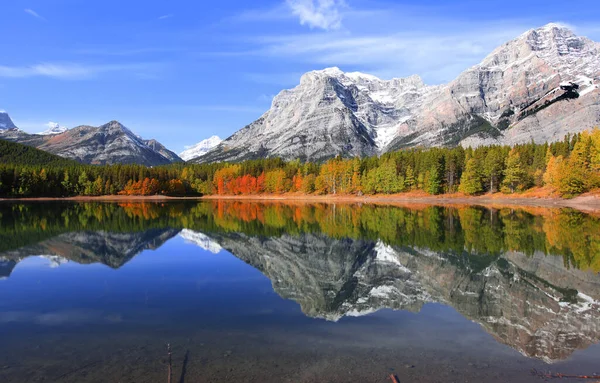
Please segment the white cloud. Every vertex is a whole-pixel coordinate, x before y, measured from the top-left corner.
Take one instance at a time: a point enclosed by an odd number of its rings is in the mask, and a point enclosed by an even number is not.
[[[30,66],[0,66],[0,77],[13,78],[46,77],[74,80],[92,78],[102,73],[111,72],[129,71],[142,78],[145,74],[144,71],[152,68],[154,64],[120,64],[98,65],[67,64],[47,63],[42,63]]]
[[[166,19],[171,18],[175,15],[171,14],[165,14],[167,15],[163,15],[157,18],[160,20],[162,20]]]
[[[25,12],[34,17],[45,21],[46,19],[33,10],[31,9],[24,9],[24,13]]]
[[[258,56],[263,56],[310,64],[316,69],[331,66],[340,66],[344,70],[360,70],[387,78],[420,74],[428,83],[438,83],[450,81],[461,72],[480,61],[496,47],[526,31],[528,27],[520,26],[504,26],[497,28],[474,26],[466,29],[455,29],[451,32],[442,33],[423,31],[381,34],[354,34],[344,31],[261,37],[254,40],[258,48],[252,54]],[[253,77],[260,77],[260,74],[253,74]],[[271,75],[263,75],[267,78]]]
[[[285,0],[291,9],[293,14],[299,17],[301,25],[307,25],[311,28],[318,28],[326,30],[334,30],[339,29],[342,25],[342,18],[341,9],[346,7],[346,4],[344,0]]]

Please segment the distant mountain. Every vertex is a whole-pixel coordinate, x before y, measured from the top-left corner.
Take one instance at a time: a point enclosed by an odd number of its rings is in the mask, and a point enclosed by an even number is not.
[[[51,122],[47,123],[48,129],[42,132],[37,133],[37,134],[42,135],[50,135],[63,133],[68,130],[68,128],[63,126],[61,126],[57,123]]]
[[[549,24],[541,28],[531,30],[497,48],[479,64],[468,69],[447,85],[426,86],[419,76],[388,80],[361,73],[345,73],[335,67],[303,74],[298,87],[280,92],[274,99],[270,109],[259,118],[192,162],[230,161],[277,156],[287,159],[320,160],[340,155],[346,157],[372,155],[407,147],[456,146],[476,146],[484,144],[513,144],[534,141],[538,143],[562,139],[567,133],[579,132],[600,124],[600,44],[575,34],[567,28],[558,24]]]
[[[144,140],[116,121],[112,121],[99,127],[95,127],[83,125],[57,134],[53,133],[45,134],[29,134],[18,129],[16,127],[0,131],[0,139],[16,142],[35,147],[41,150],[88,164],[140,164],[148,166],[162,165],[182,161],[179,157],[155,140]]]
[[[187,161],[205,154],[222,142],[220,137],[215,135],[207,139],[203,140],[192,146],[188,147],[182,152],[178,155],[184,160]]]
[[[16,127],[11,119],[8,114],[4,111],[0,110],[0,130],[15,129],[16,129]]]

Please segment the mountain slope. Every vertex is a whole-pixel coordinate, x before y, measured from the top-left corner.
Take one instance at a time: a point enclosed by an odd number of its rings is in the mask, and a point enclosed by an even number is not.
[[[171,162],[182,162],[182,158],[172,151],[168,149],[158,141],[154,139],[148,140],[143,140],[144,144],[145,144],[150,148],[156,152],[160,154],[166,158]]]
[[[321,160],[340,155],[346,157],[370,155],[407,147],[417,147],[495,144],[513,144],[532,141],[541,142],[562,139],[565,134],[589,129],[600,123],[600,44],[576,35],[567,28],[557,24],[549,24],[543,27],[529,31],[497,48],[479,64],[466,70],[450,83],[437,86],[428,86],[417,76],[385,81],[362,73],[344,73],[336,67],[304,74],[297,88],[282,91],[274,98],[270,109],[257,120],[234,134],[208,153],[191,162],[236,161],[251,158],[278,156],[288,159]]]
[[[29,134],[16,128],[0,131],[0,139],[25,144],[59,156],[76,160],[83,163],[92,164],[140,164],[148,166],[164,165],[173,162],[181,162],[180,158],[155,140],[143,140],[117,121],[112,121],[99,127],[85,126],[79,126],[58,134]]]
[[[35,165],[56,165],[60,164],[63,165],[76,164],[76,162],[32,147],[17,143],[0,140],[0,163]]]

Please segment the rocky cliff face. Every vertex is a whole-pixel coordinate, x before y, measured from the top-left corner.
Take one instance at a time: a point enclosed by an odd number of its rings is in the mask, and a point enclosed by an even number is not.
[[[336,321],[343,316],[363,315],[385,308],[419,311],[425,302],[440,302],[450,305],[467,318],[479,323],[499,341],[512,347],[525,355],[549,362],[565,359],[575,351],[600,342],[600,278],[596,273],[564,268],[561,257],[552,257],[539,253],[531,257],[516,253],[508,253],[493,261],[484,270],[478,271],[461,257],[412,248],[394,248],[378,242],[345,239],[339,240],[316,234],[267,238],[252,237],[242,234],[212,234],[208,236],[236,256],[260,270],[272,281],[274,290],[282,297],[296,301],[307,315]]]
[[[117,121],[112,121],[99,127],[81,126],[56,134],[29,134],[15,128],[8,130],[0,131],[0,139],[22,143],[64,157],[73,159],[88,164],[140,164],[150,166],[162,165],[182,161],[179,157],[155,140],[143,140]]]
[[[208,153],[192,161],[197,162],[240,160],[259,157],[280,156],[287,159],[321,160],[338,155],[349,157],[376,154],[405,147],[498,144],[513,144],[533,141],[542,142],[562,139],[566,134],[589,129],[600,123],[600,44],[576,35],[568,29],[558,24],[550,24],[528,32],[496,49],[479,64],[465,71],[449,84],[426,87],[418,76],[386,81],[362,73],[345,73],[334,67],[305,74],[296,88],[283,91],[274,98],[270,109],[256,121],[237,132]],[[568,92],[560,86],[572,82],[579,88]]]
[[[590,129],[600,122],[600,100],[598,88],[600,81],[600,44],[583,37],[578,37],[571,30],[556,24],[549,24],[541,28],[529,31],[496,49],[479,64],[462,73],[458,78],[426,97],[417,117],[408,121],[403,134],[397,137],[388,149],[417,145],[451,145],[512,144],[534,141],[539,143],[562,139],[566,134]],[[580,88],[571,94],[560,88],[560,84],[574,82]]]

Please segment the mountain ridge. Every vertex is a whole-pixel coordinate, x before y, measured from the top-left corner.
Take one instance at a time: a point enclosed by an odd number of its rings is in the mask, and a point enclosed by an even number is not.
[[[513,144],[560,140],[567,134],[589,129],[600,123],[600,44],[585,37],[576,36],[569,28],[556,23],[551,23],[539,28],[531,29],[496,48],[479,63],[467,69],[447,84],[427,86],[418,75],[387,80],[359,72],[343,72],[336,67],[305,73],[296,88],[283,90],[274,98],[270,109],[255,121],[236,132],[206,154],[190,160],[195,163],[224,161],[239,161],[253,158],[276,157],[319,161],[339,155],[346,157],[374,155],[408,147],[463,146],[478,146],[486,144]],[[566,90],[561,87],[572,82],[577,89]]]
[[[9,129],[0,130],[0,139],[28,145],[52,154],[71,159],[88,164],[139,164],[149,166],[163,165],[182,161],[177,155],[155,140],[143,140],[115,119],[98,127],[82,125],[60,132],[48,134],[31,134],[21,131],[16,127]]]

